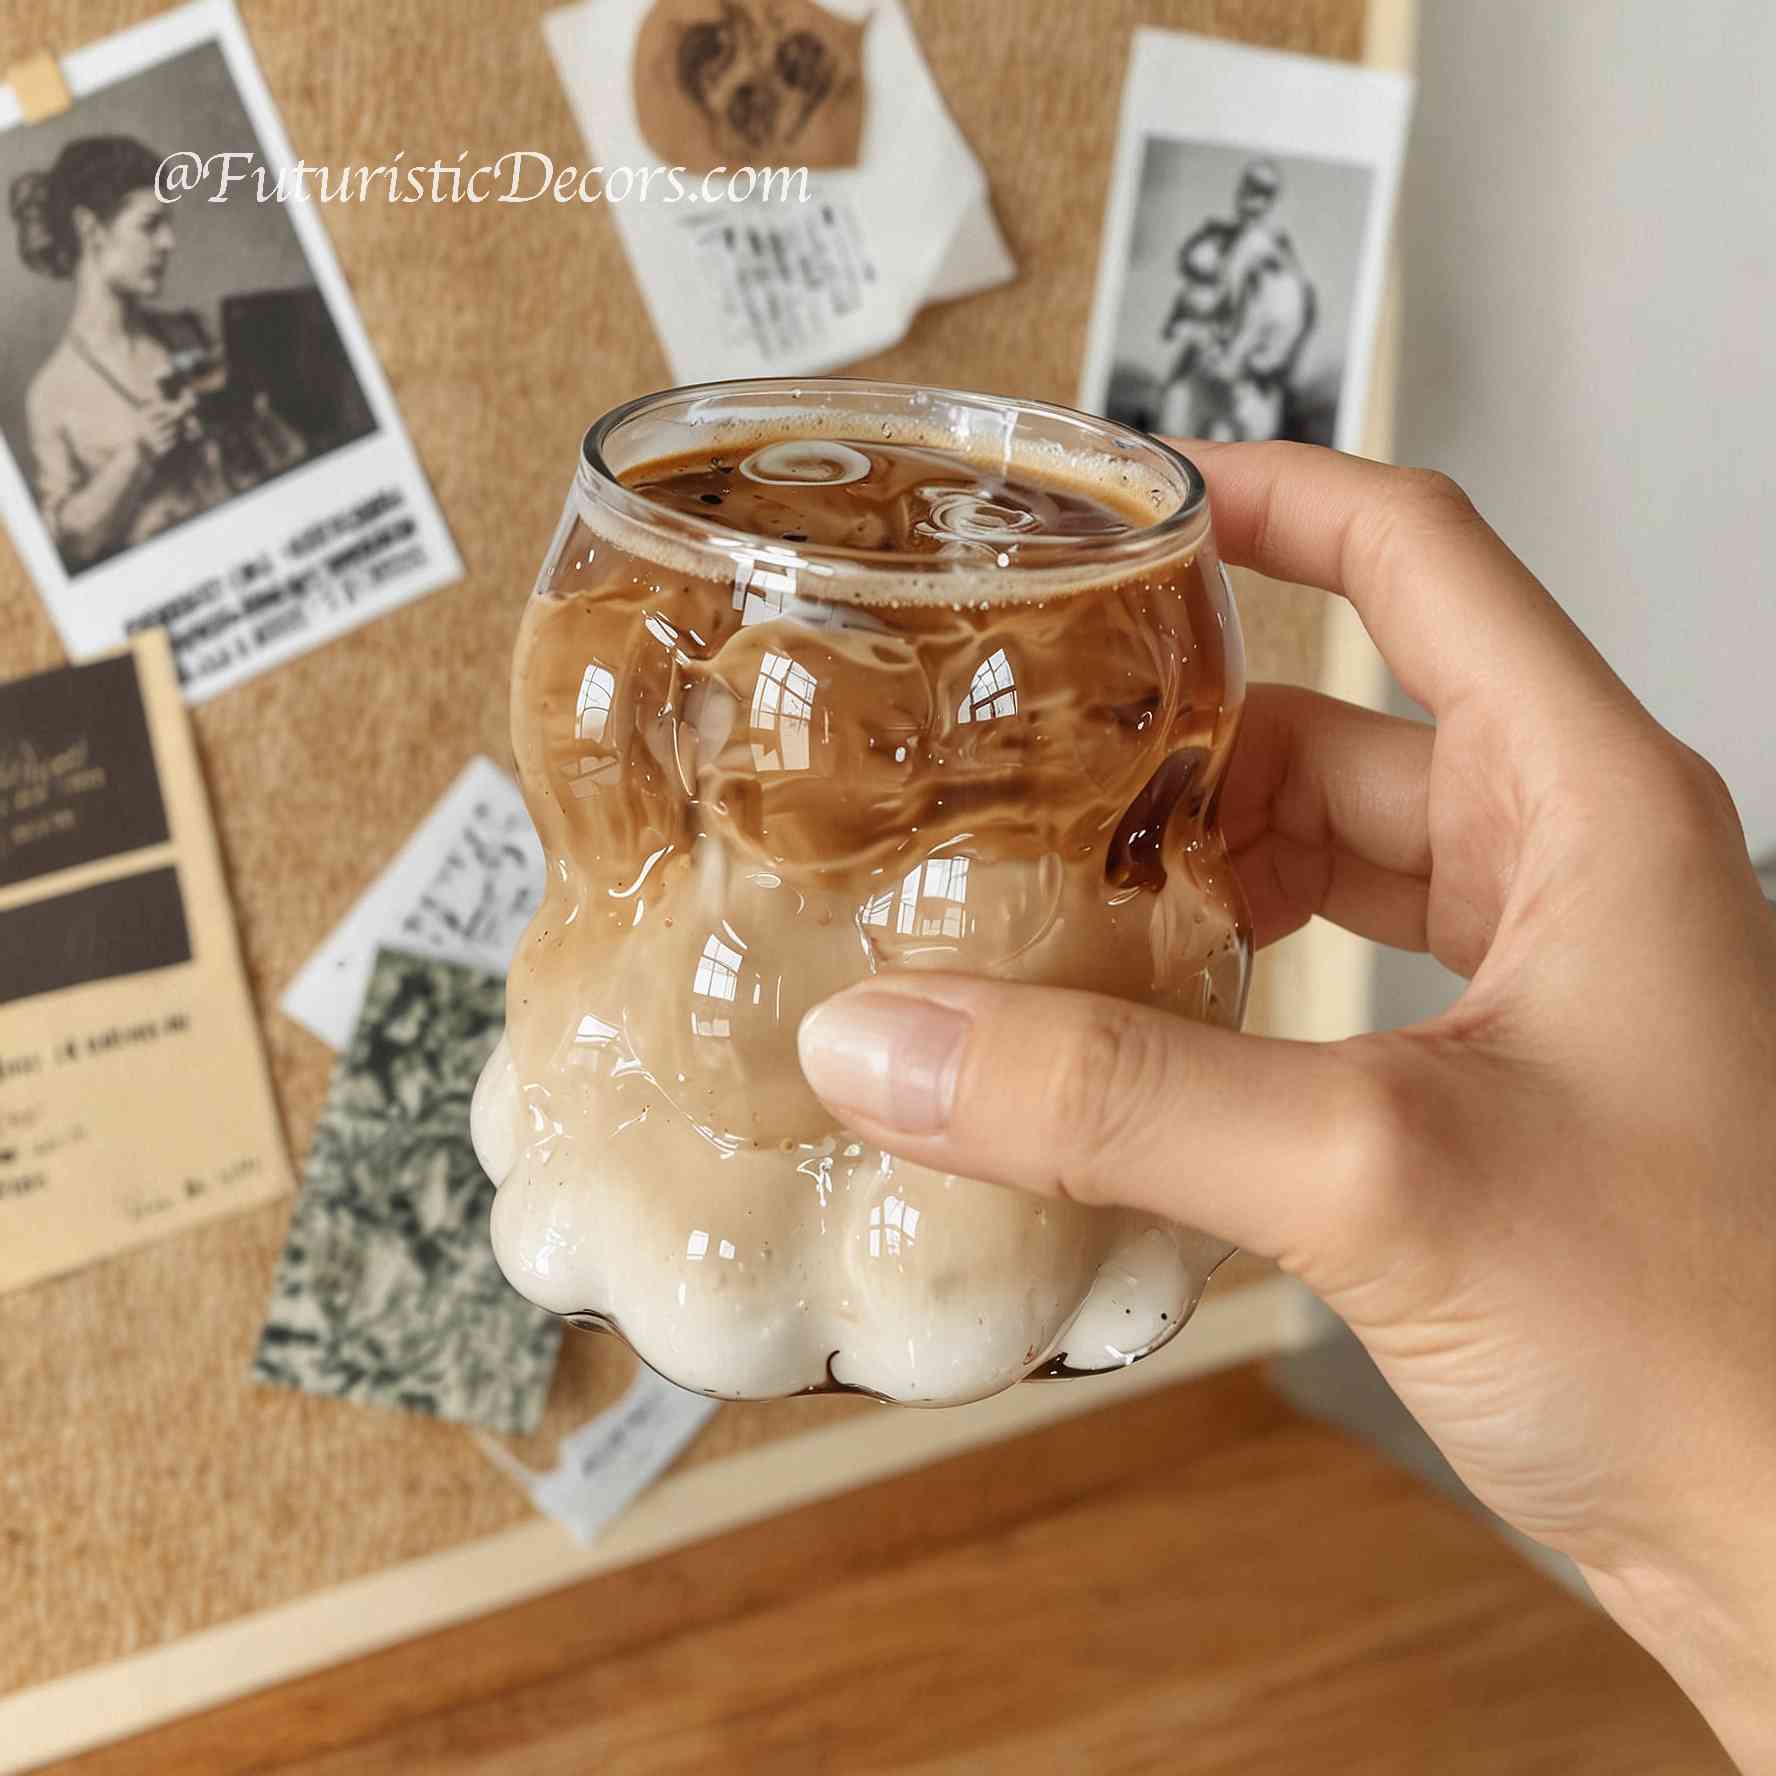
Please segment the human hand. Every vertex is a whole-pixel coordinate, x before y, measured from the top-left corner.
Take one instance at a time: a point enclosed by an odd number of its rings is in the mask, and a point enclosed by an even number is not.
[[[153,463],[163,458],[185,438],[188,422],[193,414],[195,402],[188,392],[174,402],[158,401],[145,406],[138,416],[136,443],[146,461]]]
[[[1776,933],[1726,787],[1702,760],[1661,729],[1451,483],[1307,446],[1196,446],[1227,559],[1347,595],[1407,691],[1436,715],[1434,729],[1279,686],[1254,687],[1222,799],[1222,822],[1262,945],[1320,914],[1377,941],[1431,952],[1470,981],[1457,1006],[1419,1027],[1321,1045],[1240,1036],[1099,996],[948,975],[885,974],[818,1007],[802,1025],[802,1060],[811,1084],[852,1130],[925,1166],[1056,1195],[1158,1211],[1274,1257],[1340,1313],[1468,1484],[1508,1521],[1579,1562],[1604,1605],[1683,1682],[1746,1769],[1776,1769],[1776,1531],[1767,1489],[1776,1465]]]

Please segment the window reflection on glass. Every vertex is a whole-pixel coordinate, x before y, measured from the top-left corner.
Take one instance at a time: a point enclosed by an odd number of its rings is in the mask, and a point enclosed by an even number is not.
[[[613,782],[620,773],[621,767],[619,760],[608,756],[588,755],[576,761],[571,761],[568,767],[569,789],[576,799],[583,799],[595,793],[601,785]]]
[[[1016,713],[1018,702],[1014,671],[1004,649],[995,650],[975,671],[972,677],[968,695],[958,709],[958,721],[964,723],[990,720]]]
[[[711,1238],[709,1230],[692,1230],[688,1237],[685,1255],[687,1261],[697,1262],[706,1259],[710,1252]],[[725,1238],[720,1238],[716,1246],[716,1253],[721,1259],[732,1260],[737,1257],[737,1249],[733,1242]]]
[[[900,936],[961,939],[967,933],[966,910],[970,857],[934,857],[911,870],[899,885],[865,902],[859,916],[863,925],[891,931]]]
[[[684,658],[678,647],[679,637],[678,631],[668,620],[656,613],[651,613],[644,619],[643,626],[661,646],[679,656],[680,664],[684,663]]]
[[[712,933],[706,940],[696,966],[692,994],[718,1003],[718,1007],[707,1011],[694,1008],[692,1015],[694,1032],[700,1036],[725,1038],[732,1034],[731,1019],[719,1013],[719,1006],[736,1000],[742,954]]]
[[[809,626],[825,627],[843,620],[839,607],[798,591],[799,574],[829,575],[831,569],[803,561],[794,547],[781,543],[757,551],[734,549],[735,571],[732,607],[741,612],[741,627],[789,616]]]
[[[872,1257],[901,1255],[903,1245],[910,1246],[915,1240],[920,1211],[901,1197],[889,1195],[879,1204],[872,1206],[869,1216],[869,1252]]]
[[[806,770],[810,763],[809,728],[818,684],[813,674],[799,662],[776,652],[767,652],[762,659],[754,691],[751,712],[753,761],[757,770]]]
[[[575,733],[577,738],[597,742],[604,740],[614,700],[615,677],[611,670],[594,661],[586,666],[578,693],[575,716]]]

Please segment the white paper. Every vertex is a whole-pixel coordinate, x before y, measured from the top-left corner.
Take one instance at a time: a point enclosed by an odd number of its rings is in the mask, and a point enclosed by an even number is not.
[[[282,204],[312,285],[323,297],[374,429],[71,574],[38,508],[27,460],[0,442],[0,508],[70,655],[81,660],[123,643],[135,626],[167,627],[187,701],[198,702],[462,576],[462,566],[335,259],[315,203],[292,199]],[[218,46],[270,180],[295,160],[232,0],[198,0],[60,58],[74,106],[67,116],[19,130],[21,111],[10,87],[0,90],[0,183],[43,165],[67,138],[135,128],[131,93],[106,90],[204,45]],[[141,127],[159,132],[152,151],[168,156],[185,149],[178,107],[162,97]],[[182,289],[178,218],[214,195],[214,183],[172,205],[175,242],[168,276],[171,307]],[[252,187],[230,190],[226,202],[243,212],[258,204]],[[206,214],[206,227],[234,213],[223,205]],[[0,319],[0,362],[12,344]],[[7,275],[31,279],[19,266]]]
[[[619,1402],[560,1440],[556,1467],[545,1472],[527,1468],[492,1438],[479,1438],[488,1455],[527,1491],[539,1509],[562,1524],[581,1542],[588,1543],[672,1463],[718,1408],[718,1402],[680,1388],[644,1366]]]
[[[856,167],[808,171],[806,202],[753,199],[698,204],[662,202],[659,192],[610,206],[677,381],[821,373],[898,342],[923,303],[965,295],[1008,279],[1016,270],[993,218],[984,174],[939,96],[900,0],[829,0],[829,11],[869,21],[863,36],[864,124]],[[657,163],[636,122],[630,80],[633,45],[651,0],[584,0],[546,15],[544,33],[594,161],[606,167],[646,167]]]
[[[1414,89],[1407,76],[1173,32],[1140,28],[1131,48],[1080,394],[1081,407],[1140,425],[1147,419],[1141,408],[1185,380],[1179,346],[1188,329],[1163,337],[1166,309],[1183,300],[1185,246],[1202,226],[1237,228],[1239,183],[1245,168],[1262,166],[1280,185],[1259,224],[1282,236],[1284,255],[1313,291],[1295,367],[1300,383],[1277,400],[1273,425],[1261,399],[1221,420],[1226,430],[1197,429],[1204,436],[1296,436],[1355,450],[1362,435],[1389,236]],[[1241,292],[1229,289],[1228,305],[1237,308]],[[1148,424],[1148,429],[1178,431],[1179,425]]]
[[[528,813],[512,779],[484,756],[470,762],[395,858],[305,964],[283,995],[280,1009],[339,1051],[349,1046],[378,949],[385,945],[503,975],[543,894],[545,861]]]
[[[1008,281],[1015,276],[1015,263],[999,229],[989,199],[984,193],[960,222],[940,265],[926,299],[930,302],[950,301]]]

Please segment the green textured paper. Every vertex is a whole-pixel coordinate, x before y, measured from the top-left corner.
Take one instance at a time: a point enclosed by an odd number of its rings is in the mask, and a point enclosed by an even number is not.
[[[544,1406],[561,1336],[561,1321],[524,1301],[503,1278],[492,1253],[487,1224],[494,1190],[475,1158],[469,1135],[470,1094],[503,1023],[504,981],[497,975],[384,949],[379,952],[352,1045],[336,1067],[312,1146],[252,1373],[261,1381],[518,1432],[534,1429]]]

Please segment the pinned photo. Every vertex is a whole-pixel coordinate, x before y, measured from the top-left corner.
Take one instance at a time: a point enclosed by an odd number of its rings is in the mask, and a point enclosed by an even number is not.
[[[676,382],[837,371],[902,340],[920,308],[984,291],[1012,279],[1016,268],[995,219],[985,173],[943,101],[901,0],[571,0],[543,17],[548,46],[593,160],[607,169],[681,166],[688,176],[609,207]],[[716,162],[728,183],[701,177]]]
[[[517,783],[489,759],[478,755],[465,767],[390,864],[345,914],[285,990],[279,1008],[338,1051],[348,1047],[379,948],[384,944],[414,954],[504,976],[543,895],[547,865]]]
[[[166,157],[236,155],[274,174],[292,158],[234,10],[225,0],[204,0],[64,58],[71,108],[37,122],[21,122],[17,96],[0,89],[0,316],[0,508],[71,655],[83,659],[149,627],[166,628],[187,698],[201,699],[460,575],[461,567],[310,203],[261,199],[254,184],[171,202],[158,175]]]
[[[1128,76],[1080,405],[1153,433],[1221,441],[1289,439],[1354,449],[1360,441],[1388,237],[1410,105],[1411,84],[1401,76],[1166,32],[1137,32]]]

